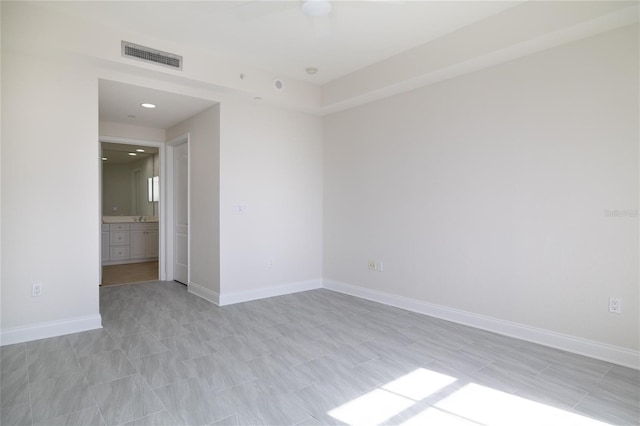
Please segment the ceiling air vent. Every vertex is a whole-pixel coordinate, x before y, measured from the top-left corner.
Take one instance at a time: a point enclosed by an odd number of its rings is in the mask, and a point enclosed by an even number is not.
[[[124,41],[121,41],[121,48],[122,56],[132,58],[165,66],[170,68],[182,70],[182,56],[154,49],[147,47]]]

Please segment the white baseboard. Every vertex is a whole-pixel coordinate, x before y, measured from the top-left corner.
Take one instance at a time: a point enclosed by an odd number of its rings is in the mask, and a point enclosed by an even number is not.
[[[42,323],[2,330],[0,333],[0,346],[2,346],[36,340],[86,331],[103,328],[102,327],[100,314],[83,317],[73,318],[65,320],[55,321]]]
[[[220,294],[203,286],[193,282],[190,282],[188,286],[188,292],[193,294],[206,300],[213,303],[218,306],[221,306],[220,301]]]
[[[603,343],[477,314],[392,294],[369,289],[337,281],[316,279],[271,287],[228,294],[220,294],[193,282],[189,284],[188,291],[219,306],[223,306],[271,297],[316,289],[323,288],[434,317],[540,344],[633,368],[640,369],[640,352]],[[8,345],[102,328],[100,315],[89,316],[0,330],[0,346]]]
[[[411,311],[512,337],[579,354],[636,369],[640,369],[640,352],[552,331],[533,327],[443,306],[382,292],[332,280],[324,280],[323,287],[327,289]]]
[[[219,306],[223,306],[271,297],[284,295],[299,292],[322,288],[323,284],[322,279],[318,279],[312,280],[291,283],[265,288],[226,294],[220,294]]]

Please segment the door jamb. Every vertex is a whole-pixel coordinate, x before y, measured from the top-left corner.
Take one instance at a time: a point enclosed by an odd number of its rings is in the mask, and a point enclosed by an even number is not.
[[[187,143],[188,156],[187,160],[188,178],[187,188],[188,220],[187,236],[188,240],[187,267],[187,286],[189,286],[191,279],[191,180],[191,152],[190,135],[188,132],[166,142],[166,191],[166,219],[167,217],[166,226],[167,235],[166,242],[166,280],[170,281],[174,280],[174,267],[175,261],[174,256],[175,250],[174,231],[173,227],[174,223],[174,184],[173,175],[174,169],[173,165],[174,155],[174,147]]]

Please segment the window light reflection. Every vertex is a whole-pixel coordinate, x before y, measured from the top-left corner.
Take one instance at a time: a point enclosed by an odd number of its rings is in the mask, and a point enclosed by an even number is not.
[[[464,419],[453,414],[442,411],[433,407],[429,407],[399,425],[401,426],[422,426],[426,425],[449,426],[478,426],[478,424]]]
[[[340,421],[350,425],[373,425],[382,423],[413,405],[414,401],[381,389],[375,389],[338,407],[328,412],[330,416]]]
[[[382,386],[381,388],[406,397],[415,401],[419,401],[455,382],[456,378],[429,370],[420,367],[412,372]]]
[[[342,422],[353,425],[368,425],[379,424],[391,418],[412,406],[419,401],[438,391],[456,381],[456,378],[422,368],[419,368],[378,388],[348,402],[328,412],[330,416]]]
[[[533,425],[531,426],[548,425],[568,426],[573,425],[587,426],[606,425],[607,424],[588,417],[540,403],[473,383],[471,383],[458,390],[435,405],[435,407],[482,424],[513,426]]]
[[[612,425],[585,416],[473,383],[469,383],[461,387],[439,401],[417,413],[401,424],[403,426],[418,426],[430,424],[446,426],[466,426],[482,424],[494,426],[532,425],[561,426],[610,426]],[[328,412],[331,417],[350,425],[371,425],[383,423],[404,412],[404,418],[411,413],[404,411],[412,407],[416,410],[415,404],[456,382],[456,378],[425,369],[419,368],[399,378],[387,383]]]

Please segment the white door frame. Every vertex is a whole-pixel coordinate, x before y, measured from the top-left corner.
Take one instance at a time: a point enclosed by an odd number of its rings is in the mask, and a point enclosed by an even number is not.
[[[159,225],[159,280],[166,280],[166,234],[165,230],[167,221],[166,214],[165,188],[166,184],[165,151],[165,145],[163,142],[106,136],[100,136],[98,141],[101,145],[103,142],[130,145],[134,145],[154,147],[158,148],[159,160],[159,168],[160,198],[158,207]],[[99,223],[102,224],[102,185],[99,191],[100,204]],[[100,280],[102,272],[102,262],[100,262]],[[102,233],[100,233],[100,244],[101,242]]]
[[[190,246],[191,238],[191,157],[190,134],[186,133],[182,135],[166,142],[166,207],[166,280],[170,281],[174,281],[174,266],[175,262],[174,255],[175,251],[174,230],[174,203],[175,199],[174,194],[174,148],[179,145],[186,143],[188,152],[187,165],[188,170],[187,189],[188,219],[187,237],[189,242],[187,257],[187,287],[190,283],[191,250]]]

